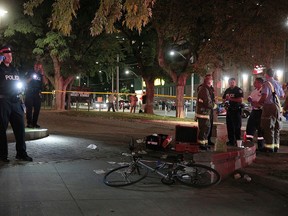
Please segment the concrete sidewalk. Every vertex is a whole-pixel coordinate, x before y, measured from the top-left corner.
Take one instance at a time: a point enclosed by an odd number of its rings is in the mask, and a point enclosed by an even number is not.
[[[9,143],[9,157],[11,161],[8,165],[1,162],[0,177],[0,216],[37,215],[63,215],[67,216],[90,215],[107,216],[111,215],[124,216],[145,216],[149,215],[166,216],[175,216],[181,212],[181,216],[200,215],[220,215],[220,206],[211,205],[210,195],[215,200],[219,199],[216,191],[225,190],[225,186],[219,185],[214,188],[209,188],[209,196],[179,185],[168,187],[162,184],[159,179],[150,178],[142,184],[116,190],[103,184],[103,173],[125,161],[121,153],[127,149],[127,141],[130,136],[122,136],[127,130],[139,137],[153,132],[174,133],[175,122],[171,125],[149,122],[116,122],[112,120],[98,121],[97,125],[92,119],[74,118],[45,112],[40,115],[42,120],[39,124],[47,126],[48,130],[27,129],[27,152],[33,157],[34,162],[30,163],[13,160],[15,153],[15,147],[13,143]],[[288,178],[283,180],[277,175],[270,172],[287,168],[288,147],[282,146],[278,154],[258,154],[254,164],[236,171],[243,175],[248,173],[252,178],[252,182],[262,184],[266,187],[272,188],[287,194]],[[253,215],[257,208],[248,212],[241,203],[234,202],[229,205],[236,207],[229,209],[228,201],[239,199],[233,190],[227,197],[221,197],[226,207],[225,215]],[[233,164],[242,155],[243,149],[230,149],[231,162],[227,163],[227,155],[219,157],[208,153],[199,153],[195,161],[206,163],[211,162],[211,158],[215,157],[221,164]],[[205,202],[210,204],[198,211],[190,205],[201,206]],[[13,134],[9,129],[9,142],[13,142]],[[86,148],[91,144],[96,145],[96,149]],[[278,211],[275,205],[274,214],[283,215]],[[190,198],[195,192],[199,196],[196,198]],[[37,138],[43,138],[38,140],[30,141]],[[209,158],[203,162],[204,157]],[[249,188],[249,184],[244,186]]]
[[[234,171],[241,173],[246,173],[254,177],[252,178],[259,182],[263,182],[274,189],[281,188],[277,185],[282,184],[288,189],[288,174],[286,170],[288,170],[288,158],[288,146],[282,145],[278,153],[271,154],[267,153],[257,153],[257,158],[256,156],[255,149],[245,148],[247,149],[241,149],[230,147],[227,153],[203,153],[195,154],[194,159],[196,162],[208,165],[214,164],[214,166],[221,174],[225,178],[230,175],[234,173]],[[49,136],[49,133],[48,129],[32,129],[26,128],[26,140],[31,140],[40,139]],[[14,134],[10,128],[7,133],[9,142],[14,142]],[[278,174],[283,170],[283,174]],[[270,183],[271,180],[275,183]],[[220,161],[226,161],[224,163]]]

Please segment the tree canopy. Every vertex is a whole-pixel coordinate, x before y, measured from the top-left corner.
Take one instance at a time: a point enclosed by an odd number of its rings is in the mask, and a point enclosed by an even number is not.
[[[68,43],[78,37],[80,32],[75,29],[83,29],[82,32],[89,32],[93,37],[106,33],[114,33],[119,34],[119,25],[126,28],[142,37],[154,32],[156,40],[150,40],[156,43],[157,59],[159,64],[177,86],[184,86],[187,78],[192,72],[200,74],[219,69],[223,71],[236,70],[240,68],[252,68],[257,64],[263,64],[268,67],[278,64],[283,58],[283,45],[288,35],[283,23],[287,21],[288,3],[283,0],[263,0],[259,1],[245,0],[217,0],[180,0],[128,0],[124,1],[118,0],[102,0],[98,1],[74,0],[51,1],[43,0],[29,0],[24,3],[24,13],[36,16],[38,8],[48,3],[52,6],[46,18],[47,25],[62,38],[69,38]],[[173,60],[167,53],[172,49],[176,49],[184,58],[178,57]],[[84,15],[80,11],[84,8],[88,7],[89,15],[84,18],[87,22],[79,22]],[[181,110],[183,93],[179,88],[179,102],[177,106]],[[153,44],[145,42],[151,49],[145,49],[153,52]],[[76,61],[77,54],[73,53]],[[75,44],[71,43],[68,47]],[[152,63],[157,61],[149,61]]]

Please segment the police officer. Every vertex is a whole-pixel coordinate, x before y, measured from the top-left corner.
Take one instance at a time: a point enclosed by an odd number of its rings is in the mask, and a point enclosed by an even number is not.
[[[5,57],[4,58],[0,65],[0,160],[3,162],[9,162],[8,156],[8,152],[7,135],[6,133],[8,126],[9,121],[14,132],[15,137],[16,141],[16,159],[26,161],[32,161],[32,158],[27,155],[26,149],[25,136],[24,113],[22,103],[20,99],[21,85],[21,81],[18,73],[15,68],[11,64],[12,60],[12,56],[11,49],[5,46],[0,49],[0,55]]]
[[[284,97],[284,92],[280,84],[273,78],[275,72],[271,69],[266,69],[265,76],[266,80],[263,84],[261,92],[261,97],[259,101],[251,104],[254,106],[258,107],[262,106],[261,127],[263,131],[264,141],[264,146],[263,151],[268,152],[277,152],[280,146],[280,110],[281,112],[280,98]]]
[[[214,95],[211,88],[213,81],[212,76],[210,75],[206,75],[204,79],[204,83],[198,88],[196,115],[195,113],[198,123],[198,127],[199,131],[198,136],[198,142],[200,145],[200,149],[205,150],[209,149],[208,142],[208,137],[212,129],[211,126],[211,121],[213,121],[213,119]]]
[[[257,129],[257,140],[258,150],[260,151],[263,149],[264,145],[264,139],[260,125],[261,120],[262,108],[261,106],[252,106],[252,110],[248,120],[247,123],[246,130],[246,134],[247,140],[252,142],[256,131]],[[258,102],[261,97],[261,93],[262,87],[264,81],[261,77],[257,77],[254,82],[254,86],[255,88],[251,93],[247,100],[251,103]]]
[[[34,71],[31,71],[25,74],[26,82],[27,88],[26,86],[25,99],[26,111],[27,127],[30,128],[40,128],[40,125],[37,124],[41,106],[41,92],[43,87],[44,75],[43,77],[44,72],[43,71],[42,64],[38,63],[37,62],[34,66]]]
[[[229,145],[234,146],[236,141],[241,139],[241,129],[242,121],[241,117],[242,109],[243,92],[242,89],[236,86],[236,82],[235,78],[230,78],[229,81],[229,88],[226,89],[223,95],[223,100],[227,105],[226,123],[227,127],[228,139],[227,145]]]

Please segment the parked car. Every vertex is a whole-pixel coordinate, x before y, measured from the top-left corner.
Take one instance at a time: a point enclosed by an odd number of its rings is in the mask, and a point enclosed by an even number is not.
[[[102,102],[94,102],[93,105],[93,109],[107,109],[108,107],[106,103]]]
[[[126,107],[129,111],[130,107],[130,102],[127,100],[119,100],[119,109],[121,110],[122,109],[126,109]]]
[[[251,112],[251,107],[250,105],[246,103],[242,103],[242,118],[248,118],[250,116]],[[225,107],[225,103],[221,102],[223,103],[219,103],[218,102],[216,111],[218,116],[226,116],[227,112],[227,111]]]

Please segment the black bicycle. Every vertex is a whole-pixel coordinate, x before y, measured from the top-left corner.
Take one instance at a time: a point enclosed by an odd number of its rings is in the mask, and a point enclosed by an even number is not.
[[[144,179],[148,175],[149,171],[156,173],[162,177],[161,181],[163,184],[170,185],[174,184],[177,181],[185,185],[194,187],[199,188],[207,187],[218,184],[221,180],[220,174],[214,169],[208,166],[191,162],[185,162],[182,157],[176,157],[174,162],[161,161],[157,160],[145,160],[141,158],[138,154],[134,152],[134,146],[130,145],[130,149],[132,153],[126,155],[131,157],[131,161],[126,165],[118,167],[106,173],[104,177],[104,183],[109,186],[115,187],[126,186],[134,184]],[[155,166],[147,165],[150,163],[157,165]]]

